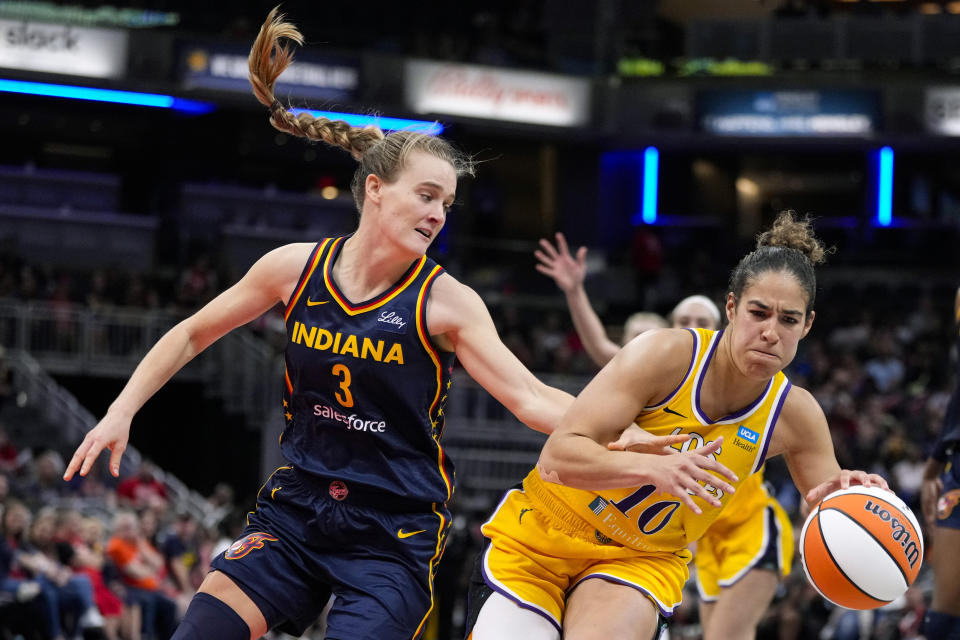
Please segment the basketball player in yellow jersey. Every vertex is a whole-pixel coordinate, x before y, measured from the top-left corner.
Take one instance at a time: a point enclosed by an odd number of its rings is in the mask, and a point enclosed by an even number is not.
[[[779,581],[790,573],[794,550],[792,524],[780,504],[766,491],[762,469],[746,479],[729,503],[695,546],[696,583],[700,598],[699,609],[705,640],[752,640],[756,633],[756,627],[773,598]],[[610,340],[587,295],[584,284],[586,273],[586,247],[580,247],[575,255],[570,251],[563,233],[556,233],[556,247],[544,238],[540,240],[540,249],[535,252],[538,271],[552,278],[564,294],[576,329],[586,351],[598,366],[605,366],[621,347]],[[701,328],[715,330],[719,328],[721,317],[718,307],[705,295],[692,295],[679,302],[668,316],[672,328]],[[634,314],[625,322],[623,342],[627,342],[652,326],[639,325],[634,319],[644,314]]]
[[[513,638],[540,640],[608,638],[650,640],[657,631],[661,616],[669,616],[680,601],[690,555],[685,547],[705,532],[741,482],[758,470],[767,456],[784,454],[795,483],[810,504],[851,483],[888,488],[881,476],[839,469],[824,415],[811,394],[791,386],[782,371],[794,358],[798,343],[812,327],[815,290],[814,264],[822,261],[824,250],[805,223],[785,211],[732,272],[725,310],[729,325],[723,332],[668,329],[646,332],[626,345],[580,394],[546,443],[537,467],[525,479],[523,489],[509,492],[482,530],[490,541],[481,563],[489,593],[483,594],[471,635],[476,640]],[[717,466],[671,464],[671,457],[631,451],[636,431],[658,435],[676,433],[692,438],[677,448],[711,450]],[[621,429],[634,419],[643,429]]]

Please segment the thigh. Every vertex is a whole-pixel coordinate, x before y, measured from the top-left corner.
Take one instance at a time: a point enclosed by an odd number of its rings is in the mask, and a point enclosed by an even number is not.
[[[960,529],[950,528],[936,525],[933,529],[933,540],[928,542],[928,559],[934,572],[934,587],[932,609],[944,613],[960,617],[960,559],[957,552],[960,547]]]
[[[506,638],[522,638],[522,640],[561,640],[560,631],[552,621],[536,612],[526,609],[499,593],[493,592],[484,601],[468,636],[468,640],[502,640]]]
[[[608,640],[613,637],[622,640],[652,640],[658,632],[660,618],[658,609],[646,595],[632,587],[602,579],[589,579],[580,583],[568,597],[563,623],[563,636],[565,640]]]

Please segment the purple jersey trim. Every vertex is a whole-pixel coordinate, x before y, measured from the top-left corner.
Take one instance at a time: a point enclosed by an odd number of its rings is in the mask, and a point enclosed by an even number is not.
[[[671,617],[674,611],[679,604],[673,606],[669,611],[663,608],[650,591],[632,582],[606,574],[598,573],[586,575],[575,583],[567,593],[568,597],[570,592],[586,580],[591,579],[601,579],[633,588],[641,592],[652,601],[664,617]]]
[[[694,340],[692,353],[689,365],[687,371],[678,386],[663,399],[653,405],[644,406],[644,410],[653,410],[665,405],[677,394],[687,381],[692,374],[697,355],[700,349],[700,336],[694,329],[688,328],[684,328],[692,334]]]
[[[757,461],[754,467],[754,472],[760,469],[764,463],[768,449],[773,433],[778,421],[781,411],[792,385],[787,379],[784,387],[771,418],[770,423],[765,431],[764,438],[764,442]]]

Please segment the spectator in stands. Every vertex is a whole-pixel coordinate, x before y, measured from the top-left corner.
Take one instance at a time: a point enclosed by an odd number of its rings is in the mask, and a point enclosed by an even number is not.
[[[19,464],[17,447],[11,441],[3,424],[0,422],[0,473],[10,473],[15,472]],[[2,375],[3,362],[0,362],[0,375]],[[2,347],[0,347],[0,359],[2,359]],[[2,386],[2,381],[0,381],[0,386]],[[4,496],[0,496],[1,501]]]
[[[120,482],[116,490],[121,506],[138,510],[147,508],[165,510],[168,504],[168,497],[166,487],[160,479],[157,467],[151,461],[143,460],[135,473]]]
[[[106,554],[106,528],[103,521],[96,517],[85,517],[80,528],[80,541],[86,548],[80,559],[80,569],[87,573],[98,572],[102,577],[102,585],[98,586],[97,581],[92,578],[95,591],[95,598],[106,620],[105,631],[112,640],[114,631],[123,636],[124,640],[141,640],[141,610],[139,606],[124,604],[126,590],[116,567]],[[121,607],[119,624],[115,624],[114,615],[118,605]]]
[[[103,562],[102,550],[96,553],[85,541],[83,533],[84,519],[78,510],[70,509],[61,509],[56,514],[55,526],[53,542],[60,562],[73,570],[76,575],[85,577],[90,581],[94,603],[102,618],[103,631],[109,640],[117,640],[123,608],[121,600],[106,586],[102,572]]]
[[[3,505],[0,527],[0,615],[0,632],[7,631],[12,632],[29,628],[40,631],[44,640],[64,640],[59,617],[59,607],[55,595],[42,589],[39,582],[30,578],[17,561],[17,555],[24,540],[24,533],[29,526],[30,514],[25,505],[17,500],[9,498]]]
[[[126,588],[126,603],[140,607],[142,617],[142,628],[144,640],[166,640],[171,637],[177,623],[177,604],[162,592],[161,585],[166,574],[163,556],[142,536],[137,515],[129,511],[121,511],[114,517],[113,534],[107,545],[106,552],[118,569]]]
[[[175,518],[171,527],[160,539],[160,549],[165,559],[166,565],[173,583],[178,591],[192,595],[195,589],[190,577],[191,572],[198,562],[198,557],[196,547],[197,523],[193,516],[184,511]]]
[[[72,487],[62,482],[62,477],[65,466],[62,456],[55,450],[46,450],[37,456],[31,465],[27,465],[28,475],[19,482],[19,492],[34,512],[45,506],[58,506],[63,497],[69,495],[72,491]]]
[[[13,399],[14,392],[13,381],[13,373],[6,359],[6,349],[0,344],[0,410]],[[0,438],[0,465],[6,457],[6,453],[3,449],[4,443]],[[2,431],[2,425],[0,425],[0,431]]]
[[[206,253],[201,253],[194,260],[181,274],[178,286],[178,305],[183,309],[189,311],[197,309],[211,300],[217,292],[218,284],[217,275],[211,265],[210,256]]]

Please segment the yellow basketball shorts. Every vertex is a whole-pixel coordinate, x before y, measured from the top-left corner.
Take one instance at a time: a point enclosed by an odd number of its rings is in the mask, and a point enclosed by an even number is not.
[[[776,571],[781,579],[789,574],[794,554],[794,543],[792,525],[786,513],[775,499],[769,498],[765,504],[759,504],[747,518],[733,522],[723,519],[716,521],[698,541],[694,561],[696,569],[696,583],[701,599],[707,603],[718,599],[722,588],[731,586],[753,569],[767,569]]]
[[[548,512],[519,488],[508,492],[481,530],[490,541],[479,564],[486,585],[521,606],[545,617],[561,631],[566,598],[579,583],[592,578],[599,578],[637,589],[649,598],[663,616],[670,616],[682,600],[682,587],[688,577],[689,552],[685,549],[672,553],[655,553],[638,551],[604,539],[584,521],[582,530],[574,530]]]

